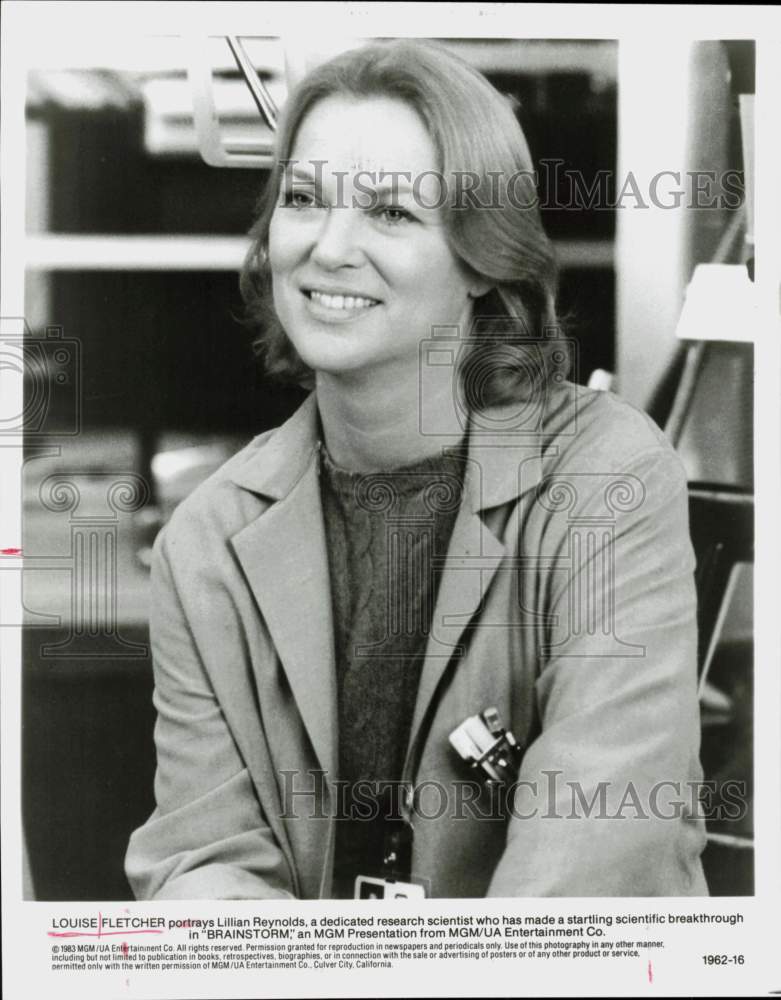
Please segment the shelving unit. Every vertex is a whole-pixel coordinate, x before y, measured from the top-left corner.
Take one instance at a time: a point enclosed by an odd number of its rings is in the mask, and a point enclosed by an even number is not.
[[[88,337],[86,364],[99,365],[107,347],[90,335],[91,314],[103,311],[106,296],[131,296],[116,308],[125,315],[135,300],[128,283],[133,275],[148,287],[154,273],[173,272],[198,283],[198,298],[213,285],[213,303],[239,338],[245,336],[234,320],[241,307],[236,294],[225,297],[226,279],[233,280],[245,254],[246,234],[265,171],[214,171],[200,161],[193,117],[192,96],[186,74],[190,55],[184,38],[154,37],[143,46],[91,49],[85,38],[79,52],[44,54],[40,67],[30,76],[28,102],[31,165],[43,182],[31,192],[26,260],[29,290],[27,313],[38,327],[54,322]],[[439,39],[520,101],[522,122],[538,159],[561,159],[565,168],[582,171],[587,181],[599,170],[613,170],[615,155],[617,44],[609,41],[580,41]],[[579,375],[584,382],[593,368],[614,368],[614,211],[543,209],[544,223],[553,239],[560,264],[562,311],[572,320],[568,333],[581,341]],[[217,109],[230,135],[262,135],[268,132],[241,80],[225,40],[215,37],[209,43]],[[246,38],[241,41],[278,105],[286,93],[285,67],[307,58],[290,39]],[[160,300],[157,311],[161,324],[176,329],[180,316],[164,317],[170,306]],[[129,395],[120,389],[112,422],[122,424],[121,402]],[[541,191],[542,204],[555,201],[556,191]],[[96,426],[107,419],[104,409],[95,415]],[[52,193],[48,204],[41,202],[46,185]],[[76,289],[79,273],[92,276]],[[131,377],[134,358],[122,369]]]

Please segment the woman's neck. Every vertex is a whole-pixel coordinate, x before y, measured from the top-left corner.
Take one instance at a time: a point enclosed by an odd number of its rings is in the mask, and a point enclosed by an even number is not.
[[[435,379],[418,380],[417,372],[397,376],[350,378],[319,372],[316,377],[316,395],[326,446],[334,464],[351,471],[368,473],[388,470],[441,454],[444,447],[456,445],[464,435],[463,416],[456,408],[453,397],[452,369],[443,369]]]

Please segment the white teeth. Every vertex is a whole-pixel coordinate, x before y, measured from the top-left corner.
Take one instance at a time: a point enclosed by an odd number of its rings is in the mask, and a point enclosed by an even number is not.
[[[332,309],[348,311],[358,309],[365,309],[377,304],[374,300],[358,296],[331,295],[317,291],[311,290],[310,295],[312,300],[322,305]]]

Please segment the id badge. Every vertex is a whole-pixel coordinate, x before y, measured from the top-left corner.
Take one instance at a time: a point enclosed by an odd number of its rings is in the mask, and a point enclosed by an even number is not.
[[[401,881],[395,881],[376,877],[362,876],[357,876],[355,881],[354,894],[354,899],[384,900],[407,899],[423,899],[427,897],[424,886],[419,884]]]

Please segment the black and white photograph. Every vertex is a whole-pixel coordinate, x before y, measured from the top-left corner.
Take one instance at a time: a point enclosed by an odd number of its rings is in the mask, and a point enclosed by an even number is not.
[[[94,997],[376,995],[631,995],[634,989],[693,996],[769,992],[780,889],[778,542],[781,210],[777,122],[781,21],[771,9],[658,7],[605,6],[590,20],[587,5],[18,3],[3,30],[3,169],[2,536],[4,957],[28,947],[44,991]]]

